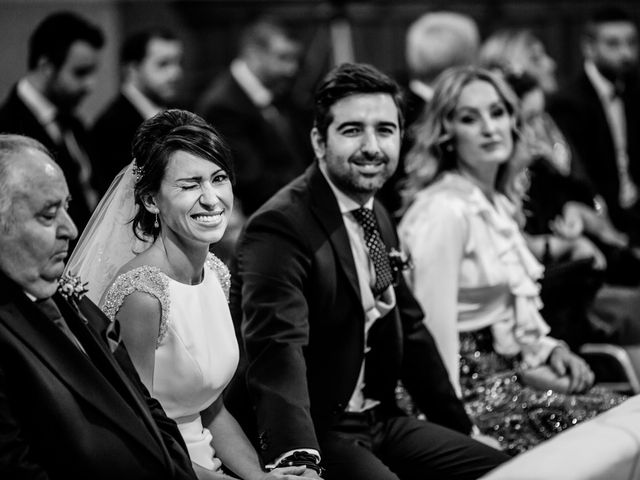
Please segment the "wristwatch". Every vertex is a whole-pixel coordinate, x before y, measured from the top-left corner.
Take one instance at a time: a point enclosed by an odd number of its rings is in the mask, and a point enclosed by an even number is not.
[[[309,469],[313,470],[320,476],[322,476],[324,470],[320,465],[320,459],[314,454],[303,451],[296,451],[280,460],[276,466],[276,468],[280,467],[297,466],[304,466]]]

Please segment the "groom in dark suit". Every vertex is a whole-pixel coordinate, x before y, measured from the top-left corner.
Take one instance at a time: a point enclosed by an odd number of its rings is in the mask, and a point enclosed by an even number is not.
[[[256,415],[258,440],[265,462],[275,466],[302,464],[319,476],[323,465],[326,479],[387,480],[427,478],[476,478],[507,459],[503,454],[468,437],[473,427],[451,385],[433,339],[422,322],[423,314],[402,278],[403,261],[389,261],[388,249],[398,249],[398,241],[390,216],[373,197],[397,166],[402,130],[402,118],[398,85],[370,66],[345,64],[327,74],[316,93],[316,109],[312,140],[317,161],[305,173],[278,193],[251,217],[240,240],[232,287],[232,308],[242,307],[242,334],[247,357],[246,382]],[[395,390],[400,378],[429,421],[403,415],[396,405]]]
[[[184,443],[174,422],[168,419],[157,401],[151,399],[140,381],[119,337],[117,322],[112,324],[93,303],[66,289],[66,296],[57,292],[69,244],[77,235],[77,230],[68,213],[69,191],[61,170],[41,144],[31,138],[15,135],[0,135],[0,293],[0,479],[61,479],[82,478],[95,480],[120,479],[196,479]]]

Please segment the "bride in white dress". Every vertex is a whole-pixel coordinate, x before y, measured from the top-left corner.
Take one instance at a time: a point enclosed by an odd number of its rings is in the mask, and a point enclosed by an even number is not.
[[[229,470],[243,479],[300,479],[305,467],[278,468],[267,474],[261,467],[258,456],[238,424],[225,408],[221,395],[234,373],[238,363],[239,350],[227,302],[230,278],[226,266],[209,251],[209,246],[223,237],[233,205],[232,172],[229,151],[214,129],[198,116],[185,111],[168,110],[143,123],[136,135],[133,146],[134,161],[115,180],[91,219],[70,260],[68,270],[88,282],[89,295],[121,329],[122,338],[143,382],[179,427],[199,479],[233,478],[222,472]],[[210,422],[203,426],[203,411]]]

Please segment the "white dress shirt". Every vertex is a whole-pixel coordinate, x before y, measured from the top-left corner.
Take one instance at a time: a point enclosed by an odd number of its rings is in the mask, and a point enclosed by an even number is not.
[[[79,143],[71,130],[63,131],[57,121],[58,109],[41,93],[31,84],[27,78],[22,78],[17,85],[17,95],[36,118],[56,145],[64,145],[78,168],[78,177],[87,206],[92,210],[97,205],[98,196],[91,186],[90,182],[92,167],[86,151]]]
[[[58,113],[57,107],[53,104],[34,87],[32,85],[27,78],[22,78],[17,85],[17,93],[19,97],[44,128],[52,140],[57,144],[62,143],[62,134],[60,128],[56,122],[56,117]]]
[[[415,94],[421,98],[428,103],[432,100],[434,92],[433,88],[425,83],[416,79],[414,79],[409,82],[409,89]]]
[[[373,196],[364,205],[360,205],[337,188],[329,178],[324,165],[320,163],[320,168],[337,200],[348,236],[357,274],[363,308],[365,315],[364,323],[365,355],[356,386],[347,406],[347,412],[359,412],[367,410],[378,404],[376,400],[365,398],[363,391],[365,385],[364,378],[366,355],[370,349],[367,345],[368,332],[375,321],[390,312],[395,306],[396,302],[394,288],[390,285],[379,297],[374,297],[372,289],[375,284],[375,270],[367,249],[363,228],[351,212],[362,207],[373,209]]]
[[[231,61],[230,70],[232,76],[254,104],[260,109],[268,107],[273,102],[273,95],[262,83],[249,68],[245,61],[238,59]]]
[[[126,97],[145,120],[149,119],[164,110],[164,108],[157,105],[143,93],[131,82],[125,82],[121,89],[121,93]]]

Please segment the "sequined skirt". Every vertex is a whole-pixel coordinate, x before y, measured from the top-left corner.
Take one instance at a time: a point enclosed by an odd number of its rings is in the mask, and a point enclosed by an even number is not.
[[[589,419],[621,403],[626,397],[595,386],[583,394],[562,394],[551,390],[541,391],[524,385],[519,381],[520,358],[504,358],[493,351],[491,333],[488,328],[474,332],[460,333],[460,380],[463,400],[468,414],[483,434],[493,437],[499,441],[504,451],[511,455],[516,455],[546,440],[581,421]]]

